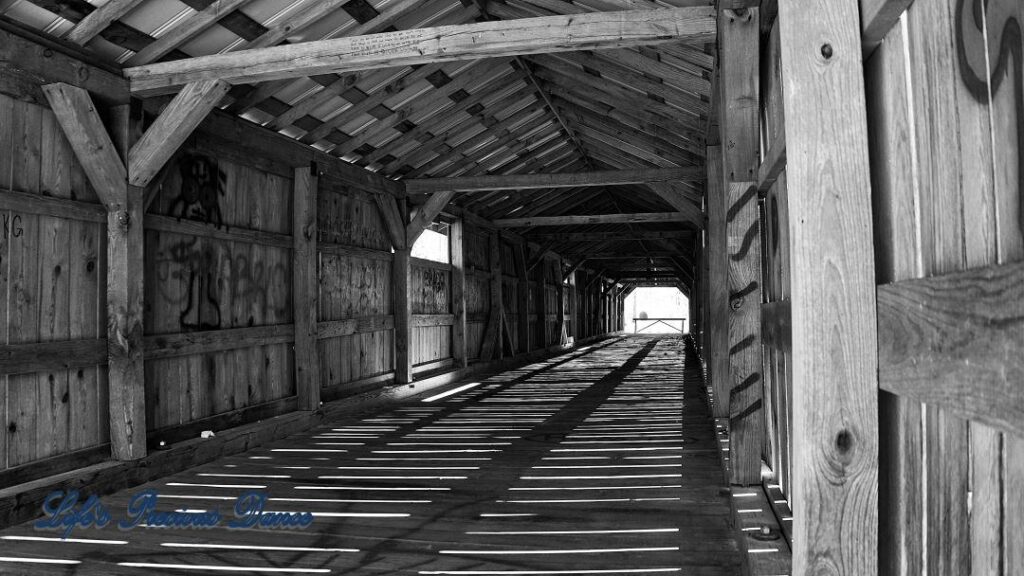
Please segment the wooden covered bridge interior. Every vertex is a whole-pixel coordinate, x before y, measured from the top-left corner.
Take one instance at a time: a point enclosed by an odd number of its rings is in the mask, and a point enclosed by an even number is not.
[[[0,574],[192,574],[247,573],[513,575],[1020,575],[1024,564],[1024,3],[1004,0],[0,0]],[[637,287],[677,287],[688,299],[688,335],[627,336],[623,302]],[[227,525],[248,493],[262,502],[268,520],[288,518],[302,526]],[[127,531],[116,526],[149,489],[156,509]]]

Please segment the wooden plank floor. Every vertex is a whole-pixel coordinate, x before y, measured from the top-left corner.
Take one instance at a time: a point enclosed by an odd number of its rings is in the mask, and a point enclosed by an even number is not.
[[[281,573],[486,575],[511,574],[679,574],[701,576],[741,574],[742,559],[734,534],[710,417],[699,395],[700,381],[683,381],[684,348],[680,338],[629,337],[604,342],[565,356],[493,376],[446,398],[402,403],[385,412],[330,425],[101,499],[116,521],[124,516],[131,495],[149,487],[159,491],[159,510],[203,511],[218,508],[224,518],[217,529],[187,529],[159,527],[76,529],[67,541],[26,524],[0,532],[0,574],[154,574]],[[314,523],[306,529],[226,529],[236,497],[250,489],[268,493],[267,511],[311,511]]]

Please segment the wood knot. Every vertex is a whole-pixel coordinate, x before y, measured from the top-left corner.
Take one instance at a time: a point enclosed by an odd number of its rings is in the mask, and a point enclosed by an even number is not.
[[[842,455],[845,455],[853,449],[854,440],[853,436],[849,431],[844,429],[837,434],[835,444],[837,452]]]
[[[827,60],[831,59],[833,55],[833,48],[830,43],[826,43],[822,45],[820,50],[823,57]]]

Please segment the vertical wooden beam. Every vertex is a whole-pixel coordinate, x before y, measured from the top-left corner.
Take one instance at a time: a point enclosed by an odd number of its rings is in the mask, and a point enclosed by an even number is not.
[[[317,345],[318,276],[317,225],[317,206],[318,174],[317,167],[315,163],[309,166],[296,168],[294,172],[293,203],[293,295],[295,334],[294,346],[296,390],[299,410],[314,411],[320,408],[320,380]]]
[[[450,224],[449,232],[451,270],[452,274],[451,309],[454,319],[452,330],[452,354],[457,367],[466,367],[468,363],[466,340],[466,319],[465,274],[464,247],[464,235],[463,222],[460,218]]]
[[[793,534],[793,573],[871,576],[878,573],[878,405],[876,309],[870,183],[858,2],[854,0],[778,1],[787,150],[788,204],[792,282],[793,474],[794,529]]]
[[[526,249],[525,242],[516,246],[518,265],[518,272],[519,280],[517,293],[519,313],[518,313],[520,349],[525,353],[531,350],[530,344],[529,315],[529,280],[527,268]]]
[[[144,189],[125,184],[122,202],[108,212],[107,239],[107,267],[108,361],[109,413],[112,456],[117,460],[136,460],[146,456],[146,425],[143,344],[143,266],[143,211]]]
[[[412,367],[410,346],[411,332],[411,275],[410,248],[396,248],[393,256],[392,279],[392,286],[394,302],[394,312],[395,378],[396,383],[403,384],[412,382]]]
[[[501,324],[503,319],[502,288],[502,269],[501,262],[502,258],[501,241],[501,234],[496,230],[491,232],[489,240],[490,249],[489,260],[491,271],[491,284],[490,288],[491,314],[496,329],[494,334],[495,352],[497,358],[503,357],[503,333]]]
[[[146,417],[143,345],[144,287],[144,230],[143,223],[145,190],[124,181],[109,193],[107,237],[108,391],[110,433],[112,457],[117,460],[136,460],[146,456]],[[126,162],[129,148],[139,136],[141,127],[141,108],[139,117],[133,117],[131,106],[125,105],[112,110],[112,140],[119,148],[122,162]]]
[[[483,337],[480,360],[489,360],[496,354],[500,359],[502,351],[502,303],[501,265],[500,234],[494,229],[489,236],[489,249],[490,283],[489,287],[490,297],[490,307],[488,321]]]
[[[728,200],[723,186],[722,151],[721,146],[709,146],[707,150],[708,186],[707,190],[708,240],[708,307],[707,340],[705,344],[705,359],[709,364],[708,368],[714,395],[713,413],[716,418],[728,417],[730,381],[729,371],[728,340],[729,305],[728,300],[728,266],[726,216]]]
[[[548,336],[546,291],[547,283],[544,252],[538,255],[539,263],[536,268],[537,272],[537,279],[536,283],[537,291],[537,296],[536,307],[539,336],[538,348],[548,348],[550,344]]]
[[[728,359],[729,365],[728,396],[718,398],[728,409],[730,420],[730,480],[733,484],[748,485],[761,482],[760,466],[765,430],[763,402],[762,355],[760,323],[761,279],[761,245],[758,206],[757,174],[759,163],[759,47],[760,41],[759,12],[757,7],[733,10],[723,10],[719,22],[720,31],[719,84],[722,102],[720,122],[723,146],[723,165],[727,203],[726,219],[727,253],[727,275],[729,304],[728,321]]]
[[[556,337],[559,345],[565,344],[566,340],[564,332],[565,330],[565,287],[562,273],[561,260],[559,260],[556,290],[557,294],[557,299],[556,312],[557,316],[556,329]]]

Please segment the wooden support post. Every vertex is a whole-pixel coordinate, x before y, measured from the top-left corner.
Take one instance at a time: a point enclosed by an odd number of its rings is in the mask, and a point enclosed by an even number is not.
[[[519,280],[517,293],[519,314],[519,348],[525,353],[531,350],[530,344],[529,315],[529,281],[527,267],[526,251],[525,242],[516,246]]]
[[[464,232],[462,219],[457,219],[450,224],[449,232],[451,273],[451,312],[454,316],[451,336],[452,340],[452,354],[457,368],[466,367],[468,363],[466,340],[466,319],[465,274],[464,245]]]
[[[723,185],[721,146],[709,146],[707,150],[708,184],[707,196],[708,278],[708,310],[707,339],[704,350],[714,394],[713,414],[717,418],[728,417],[728,401],[731,384],[729,373],[728,340],[729,305],[728,300],[728,266],[726,221],[727,199]]]
[[[730,480],[733,484],[748,485],[761,483],[761,459],[766,427],[763,404],[762,357],[760,321],[761,281],[761,234],[758,217],[758,190],[756,181],[759,164],[759,47],[760,41],[759,12],[756,7],[739,10],[723,10],[720,19],[720,53],[721,126],[723,147],[724,192],[727,199],[726,224],[728,278],[729,314],[728,326],[729,396],[719,399],[728,406],[730,421]]]
[[[871,576],[878,573],[878,377],[875,284],[867,126],[858,5],[857,0],[833,0],[811,4],[794,0],[779,0],[779,16],[786,141],[791,274],[793,413],[793,573]],[[827,9],[829,18],[819,17]]]
[[[481,351],[481,360],[491,360],[496,354],[500,359],[502,351],[502,291],[500,234],[496,231],[492,231],[489,236],[489,255],[490,277],[490,308],[487,328],[484,333]]]
[[[144,190],[126,183],[122,184],[121,201],[108,212],[107,241],[107,281],[109,414],[112,457],[117,460],[136,460],[146,456],[146,424],[143,343],[144,255],[143,212]]]
[[[394,302],[394,313],[395,379],[396,383],[403,384],[412,382],[412,368],[410,344],[411,336],[411,279],[410,248],[396,248],[393,256],[392,279],[392,287]]]
[[[545,264],[544,253],[538,255],[540,264],[537,267],[537,279],[536,283],[537,289],[536,305],[539,339],[539,348],[547,348],[550,344],[548,332],[547,315],[548,315],[546,295],[547,279]]]
[[[561,264],[559,261],[559,273],[557,277],[557,286],[556,290],[557,294],[556,315],[557,313],[556,334],[557,342],[560,346],[566,343],[565,324],[565,281],[562,276],[561,271]]]
[[[89,94],[83,89],[65,84],[54,84],[44,87],[44,92],[87,177],[107,208],[107,284],[109,421],[112,457],[118,460],[142,459],[146,454],[146,424],[143,343],[143,306],[144,302],[143,235],[144,190],[129,184],[125,161],[133,133],[129,106],[120,106],[114,110],[115,124],[123,131],[113,140],[102,122]],[[122,157],[116,153],[115,139],[121,145]]]
[[[318,174],[316,164],[294,169],[293,208],[293,296],[295,331],[295,340],[294,344],[296,391],[299,410],[317,411],[320,406],[320,380],[317,345],[318,273],[317,228],[317,206]]]

